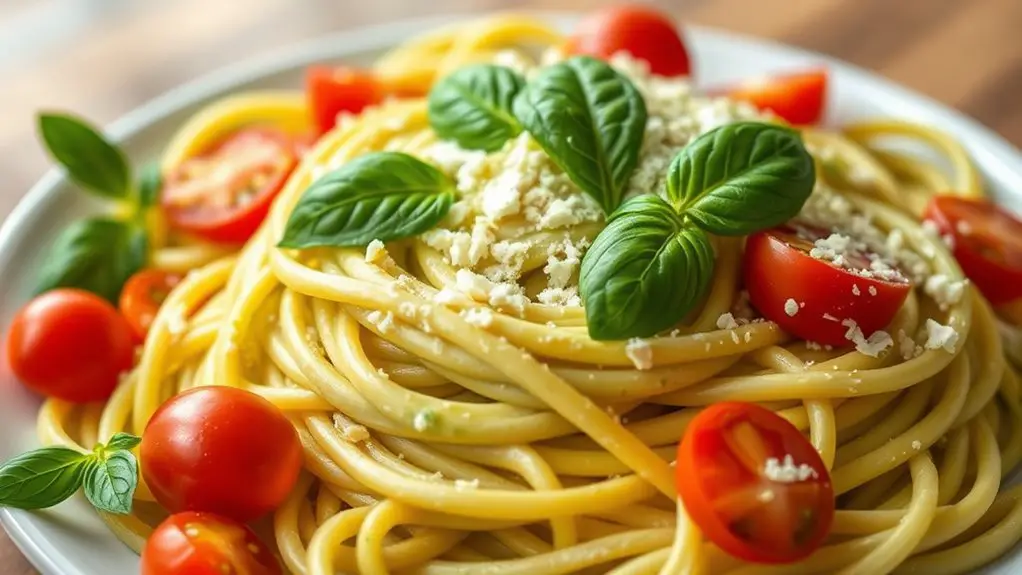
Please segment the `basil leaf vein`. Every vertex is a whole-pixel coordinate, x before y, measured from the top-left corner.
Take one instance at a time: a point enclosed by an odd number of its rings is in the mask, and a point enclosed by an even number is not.
[[[648,195],[633,198],[624,203],[611,217],[606,227],[597,237],[582,261],[580,273],[580,292],[585,306],[589,336],[596,340],[612,340],[651,336],[676,324],[702,300],[709,286],[714,266],[714,253],[708,237],[701,229],[685,223],[668,203],[658,196]]]
[[[514,101],[514,113],[522,125],[572,181],[600,204],[606,214],[612,213],[618,206],[631,175],[637,165],[647,118],[645,103],[641,95],[629,80],[605,63],[590,57],[578,56],[559,64],[542,69]]]
[[[698,137],[678,154],[669,168],[665,192],[678,211],[705,230],[718,235],[743,235],[778,225],[796,215],[812,191],[815,180],[814,164],[798,133],[790,129],[765,123],[741,122],[720,127]]]
[[[141,438],[137,436],[123,432],[119,432],[114,434],[104,447],[107,450],[128,450],[132,449],[140,444]]]
[[[301,196],[287,223],[279,247],[302,248],[325,246],[344,247],[365,246],[375,239],[385,242],[415,236],[432,228],[446,215],[455,199],[455,185],[436,168],[410,155],[399,152],[373,152],[355,159],[313,183]]]
[[[521,133],[521,127],[512,113],[512,102],[525,84],[525,80],[517,73],[505,67],[485,64],[478,64],[462,68],[444,78],[432,87],[428,97],[428,116],[430,124],[440,138],[455,141],[461,148],[489,151],[493,151],[502,147],[506,141]]]
[[[15,457],[0,466],[0,505],[24,509],[37,509],[50,507],[64,501],[75,493],[81,485],[83,471],[89,459],[89,455],[64,447],[47,447],[28,452]]]
[[[85,190],[104,197],[119,199],[127,197],[131,186],[131,175],[128,163],[120,149],[105,139],[98,130],[82,119],[68,114],[54,113],[43,113],[38,116],[39,133],[51,156],[65,168],[68,176]]]
[[[131,511],[133,495],[137,486],[138,476],[137,461],[134,455],[129,451],[121,449],[92,458],[86,467],[83,479],[83,486],[85,494],[90,503],[99,510],[117,514],[126,514]]]
[[[75,221],[60,234],[49,251],[49,256],[43,265],[37,287],[37,294],[59,287],[69,287],[83,289],[99,295],[116,304],[122,287],[129,277],[144,266],[147,260],[148,240],[145,229],[130,223],[102,217]]]

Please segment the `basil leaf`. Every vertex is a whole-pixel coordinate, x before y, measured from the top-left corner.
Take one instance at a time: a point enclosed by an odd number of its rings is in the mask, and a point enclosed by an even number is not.
[[[521,132],[521,127],[512,113],[512,101],[526,83],[518,73],[504,67],[479,63],[462,68],[441,80],[433,86],[428,97],[428,116],[430,124],[439,137],[446,140],[454,140],[461,148],[489,151],[500,149],[507,140],[516,136]]]
[[[51,113],[43,113],[38,116],[38,126],[39,132],[51,156],[65,168],[69,177],[84,189],[104,197],[119,199],[128,196],[131,183],[130,170],[126,159],[120,149],[105,139],[98,130],[82,119],[67,114]]]
[[[675,158],[668,171],[666,194],[679,211],[709,232],[721,235],[742,235],[781,224],[795,216],[811,193],[815,182],[815,170],[812,158],[804,146],[798,133],[787,128],[765,123],[743,122],[723,126],[700,136],[683,149]]]
[[[131,275],[146,264],[148,240],[144,229],[133,224],[106,218],[94,218],[74,222],[60,234],[51,248],[47,259],[43,264],[37,289],[37,293],[60,287],[70,287],[82,289],[95,293],[116,304],[122,286]]]
[[[300,198],[289,219],[279,246],[290,248],[304,248],[320,246],[364,246],[376,239],[385,242],[414,236],[432,228],[446,215],[455,198],[455,187],[444,174],[429,164],[401,152],[373,152],[357,158],[313,183]]]
[[[37,509],[50,507],[64,501],[76,492],[81,485],[84,467],[90,456],[65,447],[47,447],[22,454],[6,462],[0,468],[0,506],[4,506],[25,509]]]
[[[714,265],[713,249],[705,232],[691,225],[686,226],[670,205],[657,195],[643,195],[628,200],[611,217],[606,227],[597,237],[582,261],[580,273],[580,291],[585,307],[589,336],[596,340],[612,340],[651,336],[676,324],[702,300],[710,284]]]
[[[162,175],[159,164],[153,162],[142,168],[137,186],[137,201],[140,207],[145,208],[158,204],[162,185]]]
[[[86,498],[99,510],[117,514],[126,514],[131,511],[133,495],[138,482],[137,460],[131,452],[126,450],[119,450],[91,458],[84,472],[83,485]]]
[[[606,214],[610,214],[617,208],[638,159],[647,117],[644,100],[630,81],[605,63],[590,57],[578,56],[559,64],[542,69],[515,100],[514,113],[524,127],[571,180],[601,205]]]
[[[130,450],[140,444],[141,438],[134,435],[122,432],[115,433],[108,443],[104,447],[105,450]]]

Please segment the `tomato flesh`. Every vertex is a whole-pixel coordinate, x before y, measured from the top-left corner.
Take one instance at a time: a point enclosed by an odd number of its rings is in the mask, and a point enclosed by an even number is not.
[[[227,518],[210,513],[183,512],[169,517],[152,533],[143,549],[141,557],[141,575],[278,575],[282,572],[279,563],[267,546],[246,526]]]
[[[930,201],[924,217],[936,224],[942,235],[950,235],[953,242],[953,253],[962,270],[992,304],[1002,305],[1022,297],[1022,221],[995,204],[984,200],[976,200],[944,195],[936,196]]]
[[[232,387],[214,386],[196,388],[174,397],[161,406],[152,417],[143,434],[140,450],[141,473],[157,501],[169,511],[208,511],[246,522],[257,518],[276,508],[285,500],[295,483],[302,466],[302,448],[296,431],[282,412],[270,402],[253,393]]]
[[[343,112],[358,114],[366,107],[379,103],[384,96],[384,89],[372,73],[352,67],[341,67],[313,66],[306,71],[306,92],[314,122],[320,134],[327,132],[335,126],[339,114]]]
[[[827,90],[827,74],[825,70],[811,70],[805,72],[751,80],[727,90],[726,94],[732,99],[746,101],[763,110],[768,110],[790,123],[796,125],[811,125],[819,123],[824,113]]]
[[[146,269],[138,272],[131,277],[125,285],[120,296],[119,305],[120,312],[128,322],[139,340],[144,340],[151,324],[164,300],[170,292],[180,281],[181,276],[157,269]]]
[[[698,414],[689,425],[678,449],[676,476],[679,494],[686,511],[707,538],[727,553],[744,560],[759,563],[789,563],[805,558],[821,545],[829,531],[835,508],[834,494],[828,471],[820,456],[809,442],[791,423],[770,411],[753,404],[731,402],[711,405]]]
[[[34,298],[16,314],[8,331],[6,345],[8,362],[13,372],[24,385],[43,395],[77,403],[106,400],[119,382],[120,375],[131,368],[134,360],[134,342],[131,328],[112,305],[97,295],[78,289],[55,289]]]
[[[661,76],[685,76],[691,73],[690,58],[680,33],[670,18],[664,14],[650,8],[635,5],[613,7],[593,12],[581,22],[566,44],[565,51],[569,54],[585,54],[606,60],[618,52],[627,52],[636,58],[648,62],[651,73]]]
[[[272,128],[250,128],[234,133],[207,153],[188,159],[167,176],[161,196],[163,209],[170,223],[177,228],[213,242],[233,244],[243,243],[253,234],[265,218],[272,203],[296,164],[295,146],[286,134]]]
[[[766,318],[776,323],[787,332],[806,340],[833,346],[847,346],[850,322],[854,322],[865,338],[888,325],[911,292],[911,283],[899,273],[888,280],[853,273],[852,269],[869,270],[872,255],[868,252],[852,251],[844,256],[849,269],[809,256],[814,240],[829,236],[826,231],[804,226],[796,228],[784,226],[751,234],[746,243],[744,262],[744,280],[752,305]]]

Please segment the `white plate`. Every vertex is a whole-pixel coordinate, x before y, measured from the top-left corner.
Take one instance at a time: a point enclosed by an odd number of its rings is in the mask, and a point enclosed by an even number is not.
[[[1012,146],[981,126],[954,111],[860,69],[818,54],[709,29],[693,28],[688,31],[700,83],[713,84],[773,71],[826,63],[833,75],[828,121],[838,123],[859,117],[888,116],[934,125],[952,133],[965,143],[996,197],[1017,211],[1022,207],[1022,158]],[[122,144],[134,161],[153,158],[176,127],[202,104],[230,92],[255,88],[300,87],[302,69],[310,63],[339,60],[367,64],[383,50],[415,34],[457,19],[442,17],[403,22],[329,36],[274,55],[229,68],[175,90],[133,112],[110,127],[109,134]],[[0,508],[0,519],[17,545],[44,575],[133,575],[138,572],[138,558],[110,534],[85,501],[78,496],[56,508],[36,513]],[[83,194],[72,191],[58,172],[50,171],[27,195],[0,228],[0,328],[5,329],[18,307],[28,298],[35,273],[48,245],[62,227],[94,208]],[[24,390],[5,369],[0,375],[0,460],[37,446],[35,420],[40,401]],[[1022,573],[1022,554],[1016,552],[1012,558],[1006,558],[983,573]],[[558,25],[569,26],[575,17],[563,14],[548,15]]]

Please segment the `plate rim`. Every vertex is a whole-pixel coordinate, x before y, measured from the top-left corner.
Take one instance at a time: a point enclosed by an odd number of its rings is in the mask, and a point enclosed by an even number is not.
[[[382,49],[396,45],[395,38],[408,37],[400,32],[417,32],[486,15],[523,13],[560,25],[577,20],[584,12],[556,10],[506,10],[502,11],[454,12],[402,19],[356,28],[344,29],[274,48],[264,53],[219,67],[178,85],[140,104],[104,127],[103,132],[112,142],[120,143],[179,110],[253,81],[311,63],[340,59],[359,52]],[[1022,152],[1000,134],[971,116],[918,91],[906,87],[877,73],[833,56],[776,40],[715,27],[681,22],[684,30],[726,42],[748,46],[765,46],[801,55],[837,68],[852,81],[865,83],[894,96],[904,113],[893,117],[905,119],[923,116],[945,118],[969,145],[970,153],[989,155],[988,169],[998,171],[1000,176],[1022,181]],[[0,269],[5,269],[15,250],[3,248],[28,232],[24,229],[33,218],[49,209],[65,176],[61,169],[52,166],[25,193],[0,225]],[[0,523],[15,546],[33,566],[45,575],[90,575],[81,570],[61,552],[49,553],[48,549],[60,549],[30,534],[27,523],[15,516],[15,510],[0,507]]]

